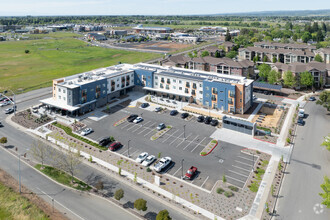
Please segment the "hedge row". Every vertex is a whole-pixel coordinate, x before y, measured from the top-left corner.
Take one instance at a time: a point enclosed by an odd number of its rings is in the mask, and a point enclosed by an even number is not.
[[[66,133],[66,134],[71,136],[86,143],[95,147],[101,150],[107,150],[108,148],[101,146],[98,144],[89,140],[78,135],[73,133],[71,128],[68,127],[63,125],[56,122],[54,122],[53,125],[64,130]]]

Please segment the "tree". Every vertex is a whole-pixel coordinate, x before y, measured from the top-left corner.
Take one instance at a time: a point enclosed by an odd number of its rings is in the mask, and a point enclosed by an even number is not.
[[[33,157],[41,162],[42,166],[44,165],[44,162],[48,155],[48,152],[47,147],[42,141],[38,140],[39,141],[34,141],[31,147],[31,150]]]
[[[277,62],[277,58],[275,57],[273,57],[272,60],[273,63],[276,63]]]
[[[330,151],[330,135],[329,135],[325,137],[324,136],[324,140],[322,144],[321,145],[321,146],[325,146],[328,151]]]
[[[222,178],[223,183],[226,183],[227,181],[226,176],[224,174]]]
[[[208,51],[204,51],[201,53],[201,57],[209,56],[209,52]]]
[[[278,77],[277,71],[273,70],[272,69],[269,73],[267,78],[268,82],[268,83],[273,84],[275,84],[278,80],[277,75]]]
[[[295,33],[295,35],[294,33],[292,37],[293,41],[297,41],[298,37],[299,36]]]
[[[7,137],[4,137],[0,138],[0,144],[6,144],[7,142]]]
[[[263,57],[263,62],[267,62],[268,61],[268,57],[266,56]]]
[[[253,57],[253,62],[256,63],[258,61],[260,61],[260,59],[258,55]]]
[[[31,52],[29,50],[25,50],[26,55],[27,54]]]
[[[321,30],[318,30],[316,34],[316,41],[319,42],[324,40],[324,36]]]
[[[327,109],[327,111],[330,111],[330,91],[324,91],[320,93],[319,100],[317,100],[316,104],[321,105]]]
[[[322,57],[318,54],[317,54],[314,59],[315,61],[319,62],[323,62],[323,61]]]
[[[124,197],[124,193],[123,189],[119,189],[115,192],[114,197],[117,201],[118,199],[118,201]]]
[[[292,72],[290,71],[288,71],[284,73],[283,80],[284,85],[288,87],[293,87],[295,85],[296,81],[294,76]]]
[[[263,80],[267,80],[268,75],[271,69],[272,68],[268,65],[266,64],[262,64],[258,66],[259,74],[259,75]]]
[[[226,55],[226,57],[233,59],[234,58],[238,55],[237,51],[231,50],[233,51],[228,52]]]
[[[217,50],[215,53],[215,57],[218,58],[222,57],[221,56],[220,51]]]
[[[306,42],[309,41],[312,37],[310,33],[309,32],[305,32],[302,36],[301,38],[304,43],[308,43]]]
[[[225,41],[231,41],[231,36],[229,32],[229,29],[227,29],[225,39]]]
[[[325,23],[323,21],[322,25],[322,29],[326,34],[327,31],[327,27]]]
[[[147,209],[147,201],[141,198],[139,199],[137,199],[134,203],[134,208],[141,212],[142,211],[146,211]]]
[[[305,72],[300,73],[300,84],[304,86],[307,86],[308,87],[313,85],[314,81],[314,79],[311,73],[307,71],[303,71]]]
[[[324,199],[322,203],[324,206],[325,204],[327,208],[330,208],[330,179],[326,176],[324,176],[324,182],[325,183],[321,184],[321,187],[324,192],[325,193],[319,193],[320,196]]]
[[[169,220],[173,219],[169,216],[169,212],[166,210],[162,210],[157,214],[156,219],[157,220]]]

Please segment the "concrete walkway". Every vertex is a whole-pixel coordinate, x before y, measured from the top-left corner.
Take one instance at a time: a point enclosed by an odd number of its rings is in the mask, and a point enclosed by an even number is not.
[[[259,111],[261,108],[263,104],[263,102],[260,102],[257,107],[248,118],[247,120],[251,122],[255,116]]]

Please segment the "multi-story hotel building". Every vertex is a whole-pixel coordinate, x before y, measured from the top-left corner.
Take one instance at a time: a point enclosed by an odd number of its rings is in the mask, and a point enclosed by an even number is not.
[[[40,101],[51,107],[61,110],[70,115],[83,114],[96,108],[105,105],[113,99],[134,89],[139,90],[143,90],[148,94],[163,96],[174,99],[191,102],[211,108],[234,113],[245,113],[252,105],[252,101],[253,81],[244,77],[209,72],[197,70],[189,70],[181,68],[169,67],[139,63],[134,65],[126,64],[121,64],[91,71],[71,76],[53,80],[53,97]]]

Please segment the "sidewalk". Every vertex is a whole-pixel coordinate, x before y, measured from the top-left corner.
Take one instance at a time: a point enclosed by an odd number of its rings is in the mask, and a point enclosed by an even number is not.
[[[255,116],[259,111],[263,105],[265,103],[261,102],[260,102],[257,107],[253,112],[248,118],[247,120],[251,122]]]

